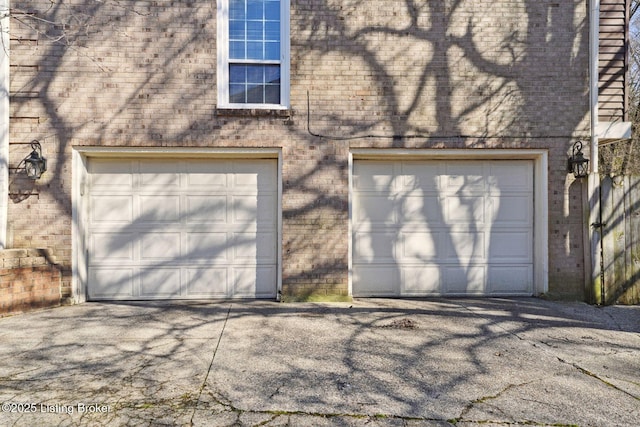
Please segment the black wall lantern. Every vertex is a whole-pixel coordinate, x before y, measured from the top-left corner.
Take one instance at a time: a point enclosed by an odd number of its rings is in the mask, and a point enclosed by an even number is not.
[[[568,160],[568,171],[573,173],[576,178],[583,178],[588,176],[588,169],[589,159],[584,157],[582,150],[583,145],[581,141],[577,141],[573,146],[572,151],[572,156]]]
[[[40,144],[37,140],[31,141],[32,152],[23,160],[24,164],[24,168],[27,175],[31,179],[36,180],[40,178],[42,174],[47,170],[47,162],[46,158],[42,157],[42,149]]]

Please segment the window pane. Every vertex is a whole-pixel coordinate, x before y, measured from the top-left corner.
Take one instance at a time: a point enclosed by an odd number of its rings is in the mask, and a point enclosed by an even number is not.
[[[229,57],[232,59],[244,59],[246,58],[245,47],[245,43],[243,42],[230,41],[229,46]]]
[[[264,39],[264,24],[260,21],[247,21],[247,40],[260,41]]]
[[[279,104],[280,102],[280,85],[269,85],[265,87],[265,103],[274,104]]]
[[[230,83],[242,83],[242,84],[246,83],[247,76],[246,75],[247,67],[243,65],[231,65],[229,69],[229,77]]]
[[[247,0],[247,19],[257,19],[261,20],[264,19],[264,13],[263,8],[264,0]]]
[[[248,85],[247,96],[247,102],[250,103],[264,103],[263,89],[263,85]]]
[[[264,42],[247,42],[247,49],[246,58],[249,59],[263,60],[264,58],[263,48]]]
[[[232,20],[229,24],[229,38],[235,40],[245,40],[246,35],[245,32],[245,22],[243,21]]]
[[[270,20],[280,20],[280,2],[281,1],[278,0],[274,1],[266,1],[265,4],[265,19]]]
[[[265,44],[265,50],[264,59],[271,60],[278,60],[280,56],[280,43],[269,42]]]
[[[279,41],[280,39],[280,23],[278,22],[266,22],[265,25],[265,40],[274,41]]]
[[[245,85],[230,85],[229,92],[229,103],[246,103],[246,94]]]
[[[268,83],[274,84],[275,83],[279,84],[280,82],[280,67],[276,65],[272,66],[265,66],[265,82]]]
[[[245,13],[245,0],[230,0],[229,9],[229,19],[236,19],[243,20],[246,18]]]
[[[257,83],[261,84],[264,83],[264,67],[260,66],[248,66],[247,69],[247,82],[250,83]]]

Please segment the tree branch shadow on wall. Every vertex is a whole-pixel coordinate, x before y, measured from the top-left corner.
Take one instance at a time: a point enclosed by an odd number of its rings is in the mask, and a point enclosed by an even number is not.
[[[324,2],[317,13],[305,10],[312,18],[301,20],[300,29],[309,34],[303,43],[292,40],[293,46],[301,49],[306,60],[337,64],[336,76],[343,70],[366,68],[365,80],[342,98],[352,101],[352,110],[358,112],[374,100],[385,110],[383,114],[353,118],[350,111],[334,111],[322,91],[331,89],[331,83],[311,82],[310,133],[319,142],[339,144],[351,148],[377,147],[381,148],[538,148],[562,141],[570,148],[572,134],[579,131],[579,126],[588,110],[586,76],[588,48],[588,27],[586,17],[577,23],[580,7],[576,4],[548,4],[528,0],[518,5],[520,19],[495,48],[505,56],[501,56],[480,47],[483,25],[470,18],[462,23],[458,14],[465,17],[470,3],[461,1],[418,3],[406,0],[391,23],[376,25],[377,17],[359,4],[340,5]],[[561,114],[554,110],[559,94],[569,87],[568,92],[578,94]],[[397,70],[408,56],[421,63],[406,75],[399,74]],[[395,44],[398,55],[385,58],[381,43]],[[365,27],[350,26],[355,16],[367,16]],[[565,171],[551,170],[550,181],[564,179]],[[558,76],[585,76],[583,80],[568,82]],[[410,55],[415,50],[424,53],[416,58]],[[461,93],[465,96],[464,107],[459,106]],[[429,102],[436,106],[433,111],[428,109]],[[474,121],[483,125],[470,126]],[[414,90],[402,92],[408,86]],[[583,108],[570,108],[580,104]]]
[[[342,239],[346,219],[348,168],[342,153],[350,148],[371,146],[381,148],[480,148],[491,146],[507,148],[540,146],[546,131],[568,135],[576,130],[588,109],[586,79],[561,79],[584,74],[588,52],[587,21],[576,22],[580,6],[571,2],[548,4],[531,0],[520,3],[500,41],[489,51],[478,44],[483,25],[472,18],[480,5],[464,1],[420,3],[408,0],[398,9],[392,23],[373,15],[361,26],[353,17],[362,11],[371,12],[365,2],[337,6],[326,1],[296,4],[291,26],[292,48],[297,60],[292,62],[292,111],[300,118],[307,104],[297,81],[305,60],[338,60],[338,67],[352,65],[367,71],[364,81],[342,93],[353,107],[353,114],[334,110],[332,102],[321,91],[350,77],[311,82],[312,121],[321,137],[310,134],[303,123],[294,120],[285,130],[294,138],[327,153],[319,160],[311,160],[306,172],[283,183],[283,194],[304,193],[304,203],[282,209],[287,223],[327,218],[328,240],[320,244],[289,237],[282,246],[289,257],[314,251],[329,253],[341,246],[338,254],[284,278],[298,283],[313,278],[340,282],[344,276],[346,252],[336,239]],[[17,3],[15,8],[30,9],[37,21],[26,32],[47,52],[30,64],[14,64],[38,70],[12,93],[12,117],[32,109],[41,111],[42,123],[33,132],[54,132],[55,147],[49,144],[44,150],[57,153],[50,172],[50,189],[39,188],[57,203],[62,211],[71,216],[71,189],[64,172],[74,143],[125,146],[131,138],[147,146],[201,146],[201,141],[211,141],[211,146],[234,146],[244,138],[255,141],[256,126],[245,118],[216,118],[212,101],[215,64],[214,6],[194,2],[184,9],[123,7],[119,2],[86,2],[71,6],[56,2],[38,10],[38,5]],[[114,94],[112,104],[96,105],[96,98],[80,93],[84,82],[93,83],[104,80],[99,90]],[[128,39],[136,43],[139,57],[127,56],[123,61],[107,61],[111,45],[126,48]],[[558,114],[547,106],[557,105],[560,88],[567,93],[581,95],[570,103],[585,106]],[[318,179],[329,170],[344,189],[328,195],[328,186],[318,186]],[[69,69],[72,60],[79,65],[67,93],[60,94],[59,80]],[[139,41],[126,32],[130,25],[148,29],[150,36]],[[90,117],[67,107],[79,100],[87,101]],[[119,80],[125,71],[136,75],[125,94]],[[194,31],[184,36],[176,30],[179,26],[195,20]],[[181,97],[167,101],[166,95],[177,86],[182,88]],[[134,124],[120,120],[137,109],[140,117]],[[398,59],[410,57],[412,62],[406,69],[395,69]],[[379,43],[393,43],[397,50],[385,55]],[[372,104],[381,112],[375,116],[362,112]],[[557,179],[560,172],[552,170],[550,180]],[[36,95],[20,99],[19,93]],[[266,119],[271,123],[282,123],[280,119]],[[572,140],[566,136],[567,150]],[[192,71],[182,64],[192,64]]]

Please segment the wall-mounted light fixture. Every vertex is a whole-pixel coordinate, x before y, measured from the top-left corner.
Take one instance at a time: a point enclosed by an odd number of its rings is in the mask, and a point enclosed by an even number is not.
[[[577,141],[573,146],[572,151],[572,156],[568,160],[568,171],[573,173],[576,178],[583,178],[588,176],[588,169],[589,159],[584,157],[582,150],[583,145],[581,141]]]
[[[28,156],[23,159],[24,164],[24,168],[27,176],[31,179],[36,180],[40,178],[42,174],[47,170],[47,160],[42,155],[42,149],[40,144],[38,140],[33,140],[31,143],[32,152]]]

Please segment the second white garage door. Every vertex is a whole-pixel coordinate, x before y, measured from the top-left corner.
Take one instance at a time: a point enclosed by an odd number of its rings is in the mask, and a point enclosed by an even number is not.
[[[353,262],[352,289],[353,296],[503,295],[531,295],[533,291],[533,161],[378,161],[358,160],[354,162],[353,181],[352,242]]]
[[[88,278],[87,288],[89,300],[116,299],[120,300],[228,298],[272,298],[276,296],[277,177],[275,160],[212,160],[180,159],[164,160],[110,159],[90,158],[88,166],[87,237]]]

